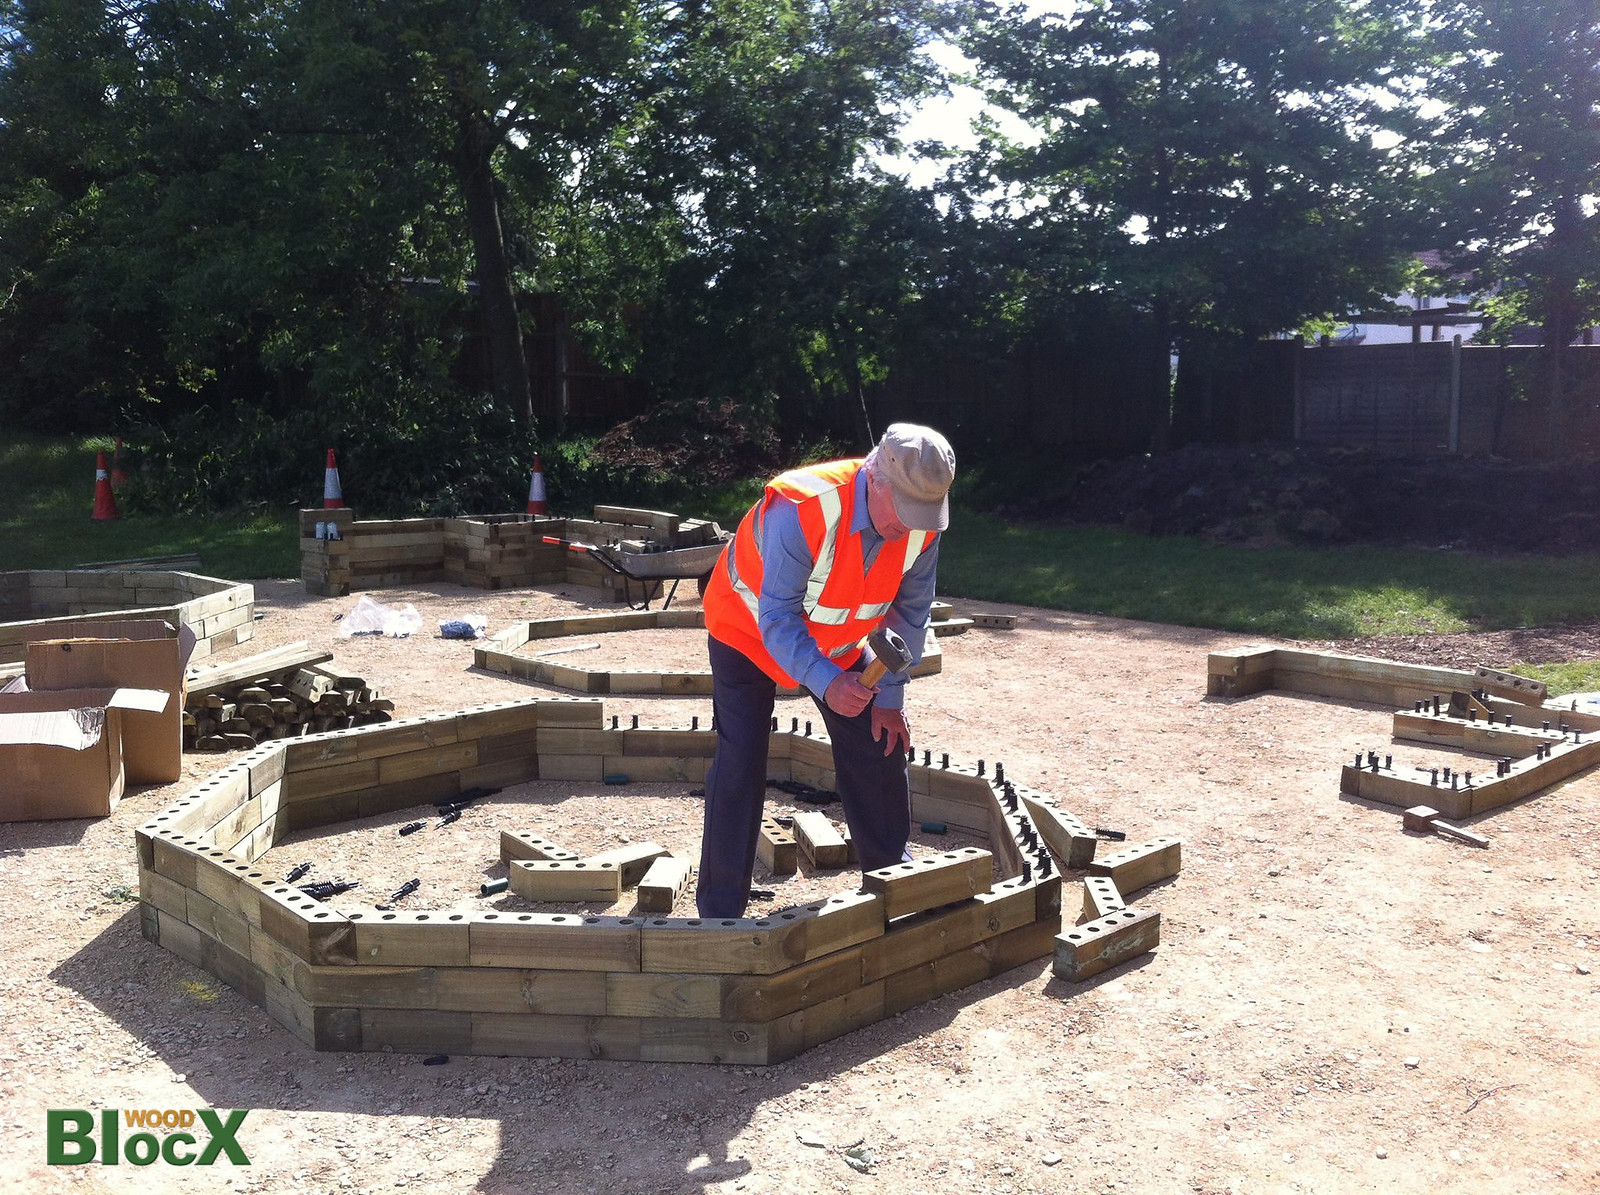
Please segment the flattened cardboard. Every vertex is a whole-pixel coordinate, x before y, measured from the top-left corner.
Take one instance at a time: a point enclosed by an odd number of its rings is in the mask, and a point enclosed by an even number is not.
[[[98,624],[79,624],[88,637],[66,639],[54,638],[30,642],[26,649],[26,684],[33,691],[132,686],[161,689],[170,696],[164,710],[128,710],[122,718],[124,766],[128,783],[167,783],[181,778],[184,669],[196,638],[187,626],[175,633],[170,625],[159,620],[125,620]]]
[[[130,714],[158,712],[170,703],[170,695],[159,690],[98,688],[0,694],[0,821],[38,820],[106,816],[122,797],[126,778],[122,748],[122,719]]]

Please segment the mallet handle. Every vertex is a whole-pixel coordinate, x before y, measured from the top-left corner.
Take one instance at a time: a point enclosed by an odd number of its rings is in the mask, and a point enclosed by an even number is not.
[[[870,688],[877,684],[887,671],[887,666],[882,660],[874,659],[864,668],[859,679],[861,684],[865,687]]]

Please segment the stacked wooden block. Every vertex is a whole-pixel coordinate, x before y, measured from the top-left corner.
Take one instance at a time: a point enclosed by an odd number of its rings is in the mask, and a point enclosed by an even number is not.
[[[534,519],[521,515],[494,515],[481,518],[452,518],[443,521],[443,546],[445,578],[455,583],[491,590],[561,582],[566,578],[567,553],[560,547],[543,543],[543,535],[563,535],[564,519]],[[365,524],[357,524],[358,534]]]
[[[572,699],[506,703],[264,745],[218,773],[137,830],[144,935],[238,989],[317,1049],[574,1056],[755,1064],[778,1061],[848,1031],[1050,953],[1060,925],[1060,880],[1022,803],[976,773],[913,767],[913,782],[925,796],[934,786],[973,806],[993,804],[991,852],[973,849],[865,877],[866,889],[752,918],[723,920],[487,912],[340,912],[253,866],[283,833],[456,796],[465,789],[610,770],[677,775],[691,761],[704,761],[709,732],[607,729],[600,702]],[[773,734],[774,770],[781,772],[804,736]]]
[[[354,591],[441,580],[492,590],[561,582],[600,587],[620,601],[627,595],[625,579],[587,555],[543,542],[545,535],[592,544],[652,542],[691,547],[709,541],[716,524],[666,513],[600,506],[592,519],[556,519],[510,513],[468,517],[357,521],[351,509],[306,509],[299,512],[302,579],[311,594],[340,597]],[[337,526],[337,538],[316,537],[318,523]]]
[[[186,750],[219,751],[248,748],[265,741],[391,721],[394,703],[357,677],[315,662],[265,670],[221,685],[202,685],[187,694],[184,718],[184,743]]]
[[[40,638],[54,620],[86,621],[136,619],[154,619],[188,627],[197,640],[190,659],[202,659],[253,637],[254,589],[250,585],[183,572],[103,569],[99,570],[34,570],[0,573],[0,617],[9,620],[0,624],[0,663],[21,661],[26,641]]]

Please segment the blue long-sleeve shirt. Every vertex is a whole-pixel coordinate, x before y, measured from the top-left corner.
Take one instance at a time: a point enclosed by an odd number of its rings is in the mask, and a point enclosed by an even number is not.
[[[804,623],[803,600],[815,559],[801,527],[797,504],[779,497],[768,506],[762,529],[763,584],[759,598],[758,626],[764,645],[781,668],[819,698],[842,669],[822,653]],[[915,663],[921,661],[935,588],[939,536],[935,536],[904,576],[883,625],[897,632],[906,642]],[[865,568],[870,568],[885,541],[871,523],[868,509],[866,471],[863,467],[856,476],[852,519],[847,533],[860,537]],[[906,674],[885,673],[874,703],[883,708],[903,708]]]

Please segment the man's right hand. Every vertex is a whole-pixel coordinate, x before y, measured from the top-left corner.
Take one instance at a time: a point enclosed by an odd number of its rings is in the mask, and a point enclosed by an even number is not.
[[[859,673],[847,671],[837,676],[827,687],[824,694],[824,701],[830,709],[846,717],[856,717],[870,705],[877,691],[875,687],[868,687],[860,684]]]

